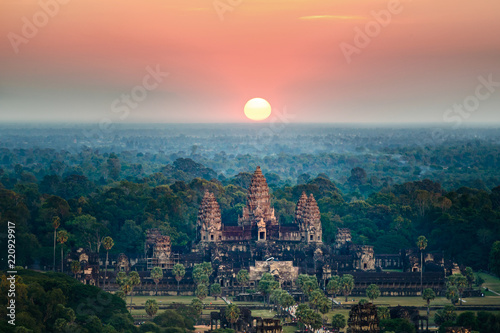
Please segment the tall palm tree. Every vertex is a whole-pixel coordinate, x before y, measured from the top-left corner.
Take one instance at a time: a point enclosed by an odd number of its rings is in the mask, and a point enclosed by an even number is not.
[[[57,233],[57,240],[61,245],[61,272],[63,272],[63,257],[64,259],[63,252],[63,247],[65,242],[67,242],[69,235],[67,231],[63,230],[62,230]]]
[[[245,286],[248,284],[249,280],[249,274],[248,270],[244,269],[240,269],[242,270],[238,271],[236,278],[238,282],[238,283],[242,288],[242,293],[243,291]]]
[[[134,287],[140,284],[141,282],[140,276],[139,275],[137,271],[132,271],[129,275],[127,279],[128,280],[127,283],[130,287],[131,302],[130,303],[130,310],[132,309],[132,305],[133,291]]]
[[[429,318],[430,310],[430,302],[435,299],[436,295],[432,288],[426,288],[423,292],[422,298],[426,301],[427,305],[427,315]],[[427,321],[427,331],[428,329],[428,319]]]
[[[109,250],[114,246],[114,242],[112,238],[109,236],[108,236],[103,239],[103,246],[107,252],[106,254],[105,269],[104,290],[105,288],[106,290],[107,272],[108,258],[109,254]]]
[[[354,287],[354,278],[352,275],[348,274],[344,274],[341,279],[340,282],[340,286],[343,293],[345,297],[345,302],[349,301],[348,300],[348,296],[352,291]]]
[[[60,219],[58,216],[54,216],[52,224],[54,229],[54,236],[53,245],[54,243],[53,252],[53,271],[55,271],[55,261],[56,243],[56,237],[57,229],[59,228],[60,224]]]
[[[340,289],[340,278],[337,274],[336,276],[331,277],[326,287],[327,293],[331,295],[332,295],[332,309],[334,303],[333,298],[339,293]]]
[[[421,294],[423,291],[423,252],[427,246],[427,240],[425,236],[422,235],[418,237],[417,241],[417,245],[420,250],[421,254],[421,262],[420,260],[421,265],[420,269],[421,281]]]
[[[76,280],[76,274],[80,271],[81,267],[81,265],[79,261],[77,260],[73,260],[71,263],[71,270],[73,273]]]
[[[154,281],[156,286],[155,289],[155,295],[157,295],[157,287],[159,282],[163,277],[163,271],[161,267],[155,267],[151,270],[150,275],[150,276]]]
[[[152,299],[148,299],[145,304],[145,309],[147,314],[152,318],[154,317],[157,312],[159,308],[159,307],[156,300]]]
[[[179,263],[173,266],[173,270],[172,272],[177,282],[177,294],[179,294],[179,284],[185,274],[185,266]]]
[[[234,304],[230,304],[225,310],[225,316],[228,321],[233,325],[230,326],[234,326],[234,324],[238,321],[240,314],[241,313],[239,308],[235,305]]]

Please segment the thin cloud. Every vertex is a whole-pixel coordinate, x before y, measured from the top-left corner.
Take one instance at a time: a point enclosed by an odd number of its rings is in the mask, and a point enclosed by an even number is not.
[[[314,15],[312,16],[307,16],[299,17],[300,20],[310,20],[325,19],[344,20],[358,20],[365,19],[367,18],[363,16],[359,16],[339,15]]]

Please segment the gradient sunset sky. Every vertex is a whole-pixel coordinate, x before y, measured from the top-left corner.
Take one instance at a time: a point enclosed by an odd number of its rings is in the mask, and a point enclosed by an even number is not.
[[[474,95],[481,82],[478,77],[500,81],[500,0],[417,0],[400,2],[399,13],[391,15],[390,22],[372,37],[368,45],[352,56],[349,64],[341,49],[342,42],[355,46],[356,31],[374,23],[373,12],[388,11],[390,0],[150,0],[146,1],[114,0],[67,0],[32,37],[13,48],[12,36],[22,36],[26,20],[43,19],[41,3],[52,3],[57,0],[0,0],[0,122],[98,122],[107,117],[114,122],[216,122],[249,122],[242,111],[246,101],[254,97],[267,98],[275,111],[287,110],[295,122],[331,123],[374,122],[423,122],[446,123],[443,118],[446,110]],[[111,110],[113,102],[143,82],[148,67],[157,67],[170,74],[123,119]],[[500,122],[500,83],[498,83],[472,114],[463,117],[464,123]]]

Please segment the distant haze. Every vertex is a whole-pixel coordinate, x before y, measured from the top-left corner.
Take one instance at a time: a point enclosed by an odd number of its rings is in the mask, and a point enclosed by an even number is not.
[[[71,1],[51,7],[53,17],[45,15],[38,1],[1,1],[0,13],[0,123],[25,122],[202,123],[251,122],[244,117],[243,107],[250,98],[259,97],[267,99],[275,110],[269,121],[277,122],[348,123],[434,123],[461,126],[476,123],[499,123],[500,118],[500,2],[488,0],[468,1],[444,0],[401,1],[396,7],[389,5],[390,1],[372,0],[250,0],[236,1],[188,0],[150,1],[112,0],[103,2],[95,0]],[[475,111],[454,111],[449,108],[465,103]],[[134,89],[140,98],[127,104],[123,101]],[[382,14],[392,8],[395,13],[385,20]],[[39,19],[35,32],[25,25],[32,23]],[[346,44],[358,50],[346,56]],[[360,37],[358,32],[367,30],[373,37]],[[48,18],[47,24],[42,23],[43,15]]]

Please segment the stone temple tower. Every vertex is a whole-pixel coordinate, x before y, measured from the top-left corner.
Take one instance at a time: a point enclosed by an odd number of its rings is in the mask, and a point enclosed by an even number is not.
[[[222,240],[222,231],[221,214],[219,205],[216,200],[214,194],[207,190],[204,195],[198,213],[197,226],[199,238],[202,243],[217,242]]]
[[[295,221],[299,226],[300,234],[301,232],[302,241],[309,243],[322,243],[322,233],[321,218],[319,208],[312,194],[311,193],[309,197],[303,192],[297,204],[295,214]]]
[[[238,218],[238,225],[245,227],[256,227],[260,222],[260,227],[261,229],[264,222],[267,227],[278,225],[273,209],[270,204],[270,197],[269,188],[265,179],[259,166],[258,166],[252,177],[250,186],[248,190],[247,201],[247,205],[243,209],[242,216]]]

